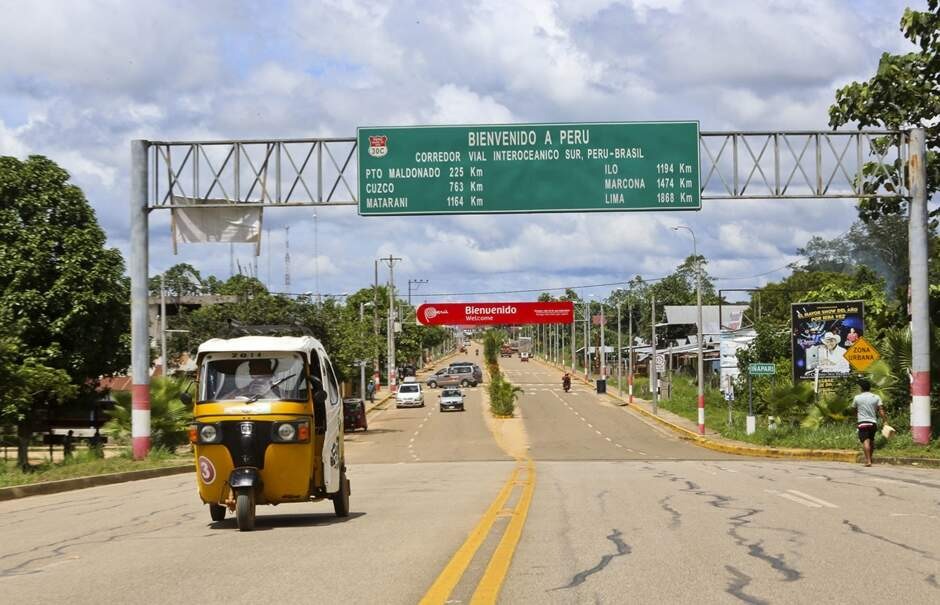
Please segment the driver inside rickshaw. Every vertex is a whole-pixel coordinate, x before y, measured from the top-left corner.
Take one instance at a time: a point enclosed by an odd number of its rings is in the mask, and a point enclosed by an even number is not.
[[[277,385],[280,381],[274,382],[274,371],[277,363],[276,359],[252,359],[247,362],[250,381],[244,386],[236,389],[229,396],[234,397],[246,397],[253,400],[272,398],[281,399],[280,389]]]

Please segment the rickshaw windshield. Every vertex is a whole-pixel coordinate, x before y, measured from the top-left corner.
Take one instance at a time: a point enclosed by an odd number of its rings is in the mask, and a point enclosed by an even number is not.
[[[293,352],[265,353],[247,358],[244,353],[213,353],[206,355],[202,365],[199,402],[227,400],[252,401],[271,400],[308,401],[308,385],[302,354]]]

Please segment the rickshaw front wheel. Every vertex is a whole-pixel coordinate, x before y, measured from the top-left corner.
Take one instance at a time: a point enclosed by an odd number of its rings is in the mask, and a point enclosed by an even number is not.
[[[212,521],[216,522],[223,521],[225,517],[226,511],[226,506],[210,503],[209,508],[210,514]]]
[[[347,517],[349,514],[349,484],[346,475],[345,470],[341,470],[340,477],[340,490],[332,497],[333,501],[335,516],[342,517]]]
[[[249,531],[253,530],[255,522],[255,507],[254,494],[252,490],[240,490],[236,495],[236,519],[239,531]]]

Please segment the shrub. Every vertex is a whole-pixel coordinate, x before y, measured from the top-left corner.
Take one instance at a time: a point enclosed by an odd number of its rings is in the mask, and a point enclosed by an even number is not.
[[[512,416],[514,412],[515,402],[519,395],[524,390],[513,385],[502,377],[502,375],[498,374],[491,378],[489,387],[490,405],[491,412],[495,415],[505,417]]]
[[[154,448],[163,448],[171,451],[188,440],[188,427],[192,420],[192,411],[179,400],[180,394],[188,389],[191,384],[190,379],[182,378],[158,377],[152,380],[150,385],[151,409],[151,440]],[[116,401],[112,420],[105,425],[104,430],[116,443],[126,445],[131,443],[131,393],[127,391],[120,391],[113,394]]]

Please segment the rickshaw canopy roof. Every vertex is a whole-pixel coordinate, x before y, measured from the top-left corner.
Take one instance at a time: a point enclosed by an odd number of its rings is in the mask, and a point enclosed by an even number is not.
[[[198,349],[198,354],[210,353],[257,352],[295,352],[304,353],[309,357],[311,351],[326,352],[319,340],[310,336],[293,337],[287,336],[245,336],[229,339],[211,339],[201,344]]]

